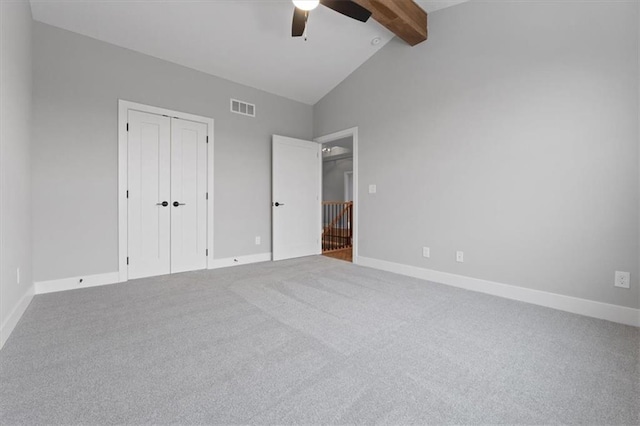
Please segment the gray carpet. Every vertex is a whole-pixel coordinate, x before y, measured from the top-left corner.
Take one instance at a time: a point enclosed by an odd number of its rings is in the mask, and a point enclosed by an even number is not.
[[[197,424],[350,424],[354,423],[415,424],[577,423],[588,424],[639,424],[639,329],[382,272],[323,257],[316,257],[131,281],[123,284],[36,296],[0,355],[0,424]]]

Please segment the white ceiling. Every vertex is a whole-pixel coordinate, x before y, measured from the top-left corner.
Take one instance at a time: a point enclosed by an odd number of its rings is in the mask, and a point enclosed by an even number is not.
[[[393,34],[371,19],[365,25],[321,6],[311,12],[308,27],[308,41],[290,36],[293,7],[290,0],[31,0],[33,18],[38,21],[88,36],[275,94],[313,105],[374,54],[392,38]],[[418,0],[419,5],[430,12],[468,0]],[[381,37],[381,42],[374,47],[370,41],[375,37]]]

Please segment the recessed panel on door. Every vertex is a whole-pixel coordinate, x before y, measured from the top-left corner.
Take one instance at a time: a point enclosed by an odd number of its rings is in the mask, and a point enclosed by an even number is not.
[[[166,274],[170,273],[170,198],[171,142],[170,119],[164,116],[129,110],[128,115],[128,236],[129,279]]]
[[[171,272],[177,272],[206,269],[207,230],[207,124],[174,118],[171,122],[171,233]]]

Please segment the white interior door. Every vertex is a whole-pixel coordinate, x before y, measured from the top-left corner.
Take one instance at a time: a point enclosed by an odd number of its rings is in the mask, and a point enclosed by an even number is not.
[[[207,264],[207,124],[181,119],[172,118],[171,123],[171,273],[205,269]]]
[[[274,135],[272,143],[272,250],[273,260],[280,260],[317,254],[321,253],[320,239],[321,235],[320,180],[320,145],[314,142]]]
[[[171,138],[170,119],[165,116],[129,110],[128,117],[128,245],[129,279],[166,274],[170,272],[170,172],[171,168],[170,149]]]

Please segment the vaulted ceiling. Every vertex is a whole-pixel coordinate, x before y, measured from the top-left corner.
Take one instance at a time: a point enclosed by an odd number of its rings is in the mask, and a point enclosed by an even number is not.
[[[311,12],[308,25],[308,40],[290,37],[293,6],[290,0],[240,0],[176,1],[139,0],[123,1],[89,0],[31,0],[33,18],[38,21],[91,37],[275,94],[309,104],[314,104],[393,38],[393,34],[372,19],[365,23],[360,23],[321,6]],[[418,4],[429,13],[467,0],[418,0]],[[379,43],[373,44],[373,38],[379,38]]]

